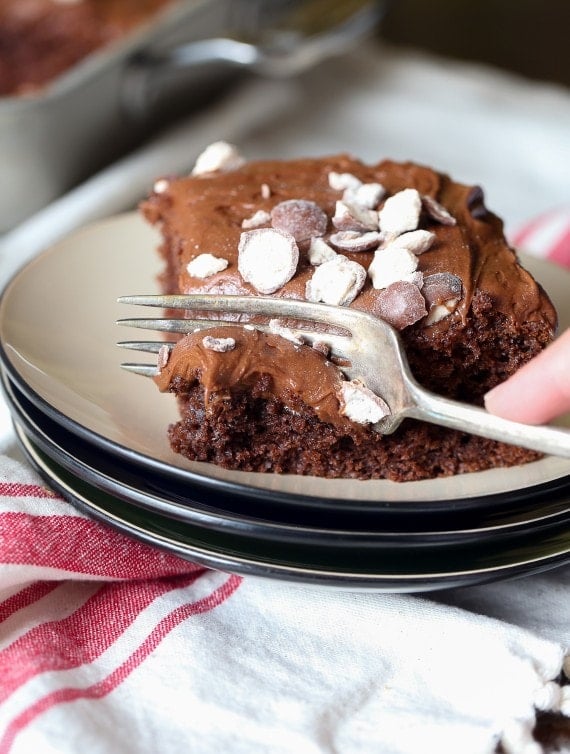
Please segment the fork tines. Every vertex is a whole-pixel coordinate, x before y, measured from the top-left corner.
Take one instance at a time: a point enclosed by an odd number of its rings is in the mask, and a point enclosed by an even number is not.
[[[189,295],[137,295],[120,297],[117,302],[134,305],[156,307],[168,310],[183,310],[192,313],[192,317],[127,318],[116,320],[119,325],[168,333],[190,333],[215,327],[248,326],[266,332],[277,332],[296,342],[303,342],[311,345],[322,343],[342,356],[343,346],[347,339],[345,335],[340,335],[338,330],[346,330],[349,336],[355,311],[349,313],[339,307],[290,299],[262,297],[193,294]],[[327,331],[292,327],[281,327],[264,323],[249,324],[250,317],[260,317],[316,323],[327,327]],[[158,353],[162,347],[172,348],[175,342],[161,341],[124,341],[117,343],[119,347],[150,353]],[[155,365],[126,363],[121,365],[125,369],[147,376],[156,375],[157,369]],[[206,312],[214,312],[221,316],[229,314],[246,316],[248,321],[202,318],[196,315]]]
[[[312,321],[326,324],[330,322],[343,327],[350,331],[353,323],[354,311],[330,305],[286,298],[276,298],[261,296],[241,296],[198,294],[176,295],[136,295],[119,297],[117,302],[134,305],[158,307],[165,309],[180,309],[193,312],[208,311],[247,315],[254,315]]]

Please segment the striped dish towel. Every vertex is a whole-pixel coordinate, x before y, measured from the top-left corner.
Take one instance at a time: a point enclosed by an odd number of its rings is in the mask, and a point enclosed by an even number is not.
[[[428,751],[491,754],[501,745],[505,754],[534,754],[550,750],[532,736],[538,709],[570,717],[570,695],[564,674],[570,675],[569,567],[519,581],[442,593],[434,598],[407,595],[357,594],[213,572],[135,541],[83,516],[46,488],[20,457],[10,436],[0,459],[0,754],[104,754],[213,754],[354,752],[404,754]],[[570,265],[570,213],[551,213],[515,233],[512,240],[527,251]]]
[[[539,216],[530,222],[514,230],[509,241],[516,247],[541,258],[547,259],[562,266],[570,268],[570,210],[565,207],[555,209]]]

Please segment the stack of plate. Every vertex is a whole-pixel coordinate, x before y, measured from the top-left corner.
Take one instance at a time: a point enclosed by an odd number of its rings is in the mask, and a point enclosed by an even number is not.
[[[51,486],[82,511],[126,533],[188,559],[220,570],[354,589],[414,591],[477,583],[543,570],[570,560],[570,461],[549,457],[525,466],[400,485],[385,481],[328,480],[309,477],[233,472],[206,464],[189,462],[171,452],[166,439],[166,425],[177,416],[173,396],[160,394],[151,380],[120,370],[124,353],[114,343],[130,336],[115,325],[116,319],[133,314],[115,302],[119,295],[158,292],[156,238],[138,217],[130,213],[93,225],[64,240],[24,268],[7,286],[0,303],[0,359],[2,383],[21,445],[30,461]],[[569,274],[537,260],[524,260],[551,295],[563,320],[570,321]]]

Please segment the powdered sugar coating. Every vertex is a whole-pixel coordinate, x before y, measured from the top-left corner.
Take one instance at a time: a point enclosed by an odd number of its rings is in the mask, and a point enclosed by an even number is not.
[[[297,331],[283,325],[281,319],[271,319],[268,324],[270,332],[284,338],[297,345],[303,345],[304,341]]]
[[[380,230],[388,234],[399,235],[408,231],[416,230],[418,227],[422,204],[422,200],[418,190],[409,188],[398,192],[387,199],[379,213],[379,224]]]
[[[234,338],[215,338],[211,336],[205,336],[202,340],[203,345],[206,349],[214,351],[214,352],[223,353],[233,350],[236,346],[236,342]]]
[[[372,392],[360,380],[344,381],[340,387],[337,395],[341,408],[340,412],[348,418],[353,421],[360,424],[373,424],[378,422],[387,416],[391,413],[388,405],[383,399]]]
[[[238,247],[238,270],[244,280],[249,283],[261,293],[270,294],[276,291],[288,282],[295,274],[299,259],[299,249],[293,236],[289,233],[271,228],[263,228],[242,232]]]
[[[267,225],[271,222],[271,217],[270,213],[264,210],[257,210],[253,215],[249,217],[244,219],[241,224],[241,227],[246,230],[261,227]]]
[[[420,255],[431,248],[436,237],[434,233],[421,229],[409,231],[397,236],[389,242],[388,247],[398,247],[407,249],[416,255]]]
[[[308,251],[308,259],[311,265],[317,266],[325,262],[335,258],[337,254],[334,250],[325,240],[320,237],[316,237],[311,239],[310,245]]]
[[[168,189],[170,184],[169,180],[165,178],[161,178],[156,180],[153,186],[154,193],[159,194],[165,193]]]
[[[366,269],[361,265],[352,261],[341,255],[337,255],[335,259],[330,260],[317,267],[311,279],[307,282],[305,296],[310,302],[321,302],[333,305],[348,305],[354,300],[364,285],[366,278]]]
[[[391,284],[402,280],[412,282],[417,279],[415,276],[418,264],[418,260],[415,254],[405,248],[393,247],[386,248],[375,251],[374,258],[368,269],[368,274],[372,280],[372,284],[375,289],[382,289],[387,287]]]
[[[329,241],[333,246],[344,251],[355,252],[369,251],[377,248],[381,242],[383,237],[378,231],[370,231],[363,233],[356,231],[340,231],[330,236]]]
[[[170,352],[170,347],[166,345],[162,345],[158,351],[157,360],[157,367],[160,372],[167,364],[169,360],[171,351]]]
[[[350,204],[355,204],[364,208],[372,209],[376,209],[386,192],[384,187],[379,183],[366,183],[355,187],[350,187],[346,188],[343,194],[342,200]]]
[[[186,269],[190,276],[196,278],[204,279],[224,270],[228,267],[228,262],[225,258],[217,257],[209,253],[204,253],[199,255],[188,264]]]
[[[362,181],[356,176],[350,173],[342,173],[331,171],[328,175],[329,186],[334,190],[339,191],[343,191],[349,189],[355,189],[362,185]]]
[[[218,141],[209,145],[198,157],[192,172],[193,176],[201,175],[216,172],[227,172],[235,170],[244,165],[245,161],[236,146],[224,141]]]
[[[344,201],[340,200],[336,202],[335,213],[332,219],[333,226],[341,231],[357,231],[361,232],[368,231],[377,231],[378,227],[378,212],[356,204],[350,204]]]

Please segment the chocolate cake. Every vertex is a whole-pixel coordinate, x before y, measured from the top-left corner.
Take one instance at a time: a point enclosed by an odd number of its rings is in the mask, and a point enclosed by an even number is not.
[[[163,290],[167,293],[215,293],[296,298],[358,308],[383,318],[399,330],[415,378],[428,389],[454,399],[481,406],[484,394],[540,351],[553,338],[557,317],[549,299],[506,243],[501,220],[485,208],[482,189],[463,185],[428,167],[386,160],[369,166],[347,155],[298,160],[245,162],[231,145],[216,143],[201,156],[191,176],[158,180],[150,197],[141,206],[146,219],[162,230]],[[190,459],[240,470],[362,479],[419,480],[524,463],[540,457],[534,452],[407,418],[394,434],[381,436],[371,428],[388,408],[359,381],[349,381],[326,348],[297,341],[291,323],[271,321],[269,333],[234,323],[186,335],[172,348],[161,348],[157,386],[177,395],[181,419],[168,429],[172,449]]]
[[[148,20],[172,0],[0,0],[0,96],[32,94],[94,52],[123,37],[137,26]]]

